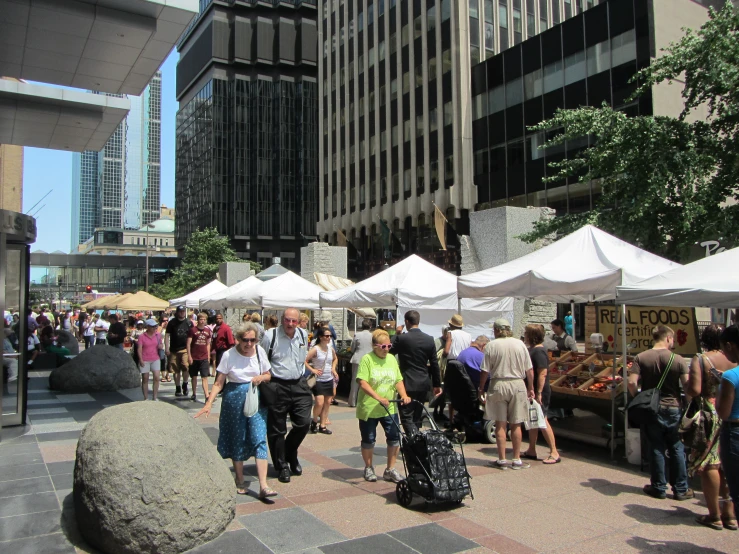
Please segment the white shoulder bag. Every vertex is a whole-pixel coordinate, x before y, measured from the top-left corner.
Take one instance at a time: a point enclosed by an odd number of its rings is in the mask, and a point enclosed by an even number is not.
[[[255,415],[259,409],[259,394],[258,385],[254,385],[252,381],[247,392],[243,410],[244,415],[249,418]],[[256,348],[258,367],[261,375],[261,361],[259,353],[259,344]]]

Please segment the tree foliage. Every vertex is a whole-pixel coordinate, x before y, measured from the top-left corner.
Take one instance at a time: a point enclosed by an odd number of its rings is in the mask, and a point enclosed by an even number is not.
[[[170,299],[185,295],[215,279],[220,264],[226,262],[245,261],[238,258],[235,252],[231,247],[227,238],[219,235],[215,228],[208,228],[194,232],[185,246],[181,266],[174,270],[168,279],[161,283],[150,286],[150,292],[156,296],[166,299]],[[257,262],[246,261],[255,271],[259,271],[261,267]]]
[[[565,178],[593,183],[603,191],[594,201],[594,208],[591,212],[569,214],[539,222],[523,239],[531,242],[555,233],[568,233],[589,222],[627,241],[674,260],[685,261],[691,246],[702,239],[722,237],[724,242],[735,243],[739,237],[739,209],[727,199],[738,200],[739,166],[739,12],[729,4],[719,12],[709,11],[709,21],[697,31],[687,30],[683,38],[666,49],[661,56],[631,79],[639,83],[635,96],[643,94],[657,84],[685,79],[682,94],[686,106],[679,117],[647,116],[630,117],[607,106],[557,111],[553,117],[530,129],[557,133],[543,148],[590,136],[590,146],[566,160],[548,165],[553,172],[545,181],[553,185]],[[695,120],[701,112],[709,114],[707,118]]]

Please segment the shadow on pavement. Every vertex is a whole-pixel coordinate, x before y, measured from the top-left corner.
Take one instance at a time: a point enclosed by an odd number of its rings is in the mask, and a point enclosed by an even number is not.
[[[643,494],[642,488],[638,486],[616,483],[605,479],[591,478],[585,482],[581,482],[580,485],[586,488],[590,488],[606,496],[610,496],[614,497],[623,494],[630,493]],[[608,490],[603,489],[608,486]]]
[[[626,542],[632,547],[638,549],[639,552],[651,553],[658,552],[689,552],[692,554],[722,554],[722,551],[711,548],[698,546],[692,543],[677,541],[663,541],[646,539],[641,537],[629,537]]]
[[[62,500],[62,511],[60,519],[60,523],[62,531],[67,539],[72,545],[89,554],[102,554],[87,544],[79,531],[76,520],[75,513],[73,493],[71,492]]]

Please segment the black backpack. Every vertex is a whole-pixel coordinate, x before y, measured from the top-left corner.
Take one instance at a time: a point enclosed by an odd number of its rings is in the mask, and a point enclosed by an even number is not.
[[[639,392],[631,401],[627,406],[629,425],[638,429],[643,424],[647,424],[654,421],[659,411],[660,405],[660,390],[670,370],[676,354],[671,353],[670,358],[664,371],[657,387],[649,390]]]

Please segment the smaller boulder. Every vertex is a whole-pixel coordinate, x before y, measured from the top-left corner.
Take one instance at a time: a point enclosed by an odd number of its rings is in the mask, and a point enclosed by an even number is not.
[[[52,390],[74,393],[82,393],[112,391],[135,388],[141,386],[141,374],[129,353],[108,345],[97,345],[84,351],[62,367],[54,369],[49,376],[49,385]]]
[[[60,330],[56,331],[57,339],[57,344],[60,346],[68,349],[71,355],[79,355],[79,343],[73,334],[64,330]]]

